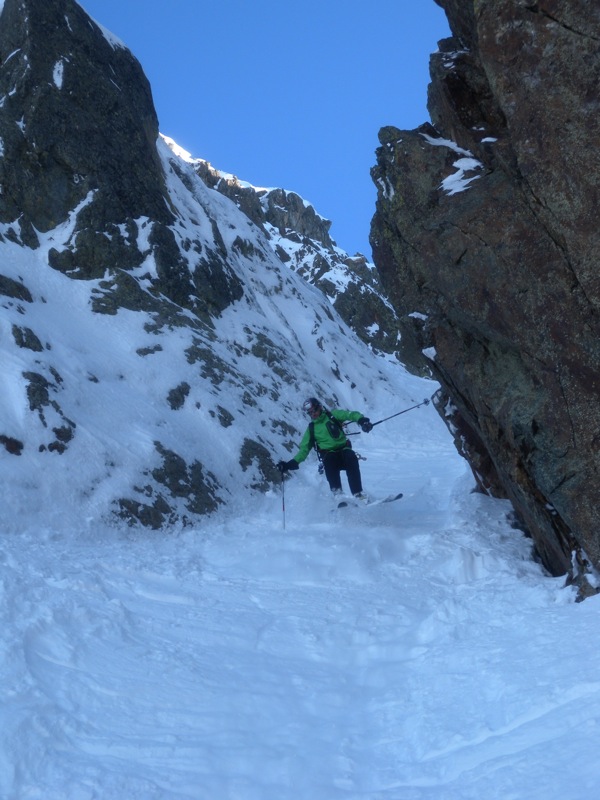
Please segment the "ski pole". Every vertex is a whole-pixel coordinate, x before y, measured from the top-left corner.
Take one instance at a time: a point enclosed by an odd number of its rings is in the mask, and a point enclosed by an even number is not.
[[[426,399],[422,402],[409,408],[403,410],[383,419],[373,423],[373,427],[395,417],[405,413],[409,411],[430,403],[430,399]]]
[[[282,498],[282,506],[283,524],[283,528],[284,532],[286,528],[285,505],[285,488],[284,490],[285,483],[285,479],[283,471],[281,474]]]

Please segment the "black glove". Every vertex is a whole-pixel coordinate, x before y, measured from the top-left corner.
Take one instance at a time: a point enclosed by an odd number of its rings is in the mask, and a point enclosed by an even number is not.
[[[366,417],[362,417],[362,418],[358,420],[358,425],[359,424],[363,432],[367,433],[371,431],[374,427],[370,420]]]
[[[299,468],[299,463],[292,459],[288,461],[280,461],[276,464],[278,470],[283,474],[288,471],[295,470]]]

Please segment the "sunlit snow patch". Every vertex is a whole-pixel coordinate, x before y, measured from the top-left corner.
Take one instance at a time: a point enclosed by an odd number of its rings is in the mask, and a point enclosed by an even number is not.
[[[442,181],[440,186],[447,194],[452,195],[466,190],[474,180],[482,176],[478,174],[467,175],[483,168],[482,163],[473,158],[462,158],[454,162],[453,166],[457,169],[457,172],[449,176]]]
[[[121,48],[127,50],[129,49],[121,40],[110,31],[101,24],[94,19],[90,17],[92,21],[98,28],[100,30],[104,37],[113,49]],[[68,18],[67,23],[68,25]]]
[[[471,152],[460,147],[453,141],[441,138],[435,138],[425,134],[421,134],[428,143],[433,146],[441,146],[449,148],[461,156],[453,165],[457,171],[451,175],[447,176],[440,184],[440,188],[448,194],[453,195],[463,191],[469,188],[472,182],[482,176],[479,174],[467,174],[483,169],[483,164],[472,156]]]
[[[60,59],[55,65],[53,71],[53,79],[55,84],[58,89],[62,89],[63,80],[64,66],[64,62]]]

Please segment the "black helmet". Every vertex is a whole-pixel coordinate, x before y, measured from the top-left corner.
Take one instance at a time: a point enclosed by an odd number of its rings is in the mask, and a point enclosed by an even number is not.
[[[322,405],[318,399],[314,397],[309,397],[303,404],[303,409],[307,414],[311,415],[317,412],[321,413],[322,409]]]

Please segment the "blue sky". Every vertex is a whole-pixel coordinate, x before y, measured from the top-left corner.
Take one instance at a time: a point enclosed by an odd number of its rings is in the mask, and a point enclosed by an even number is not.
[[[81,4],[90,15],[124,41],[140,61],[151,83],[161,130],[189,152],[257,186],[280,187],[296,191],[333,223],[331,233],[338,245],[352,254],[359,251],[371,258],[368,236],[376,195],[369,172],[375,161],[379,128],[389,124],[409,130],[430,119],[426,109],[429,55],[449,32],[444,12],[431,0],[253,0],[94,0],[82,0]]]

